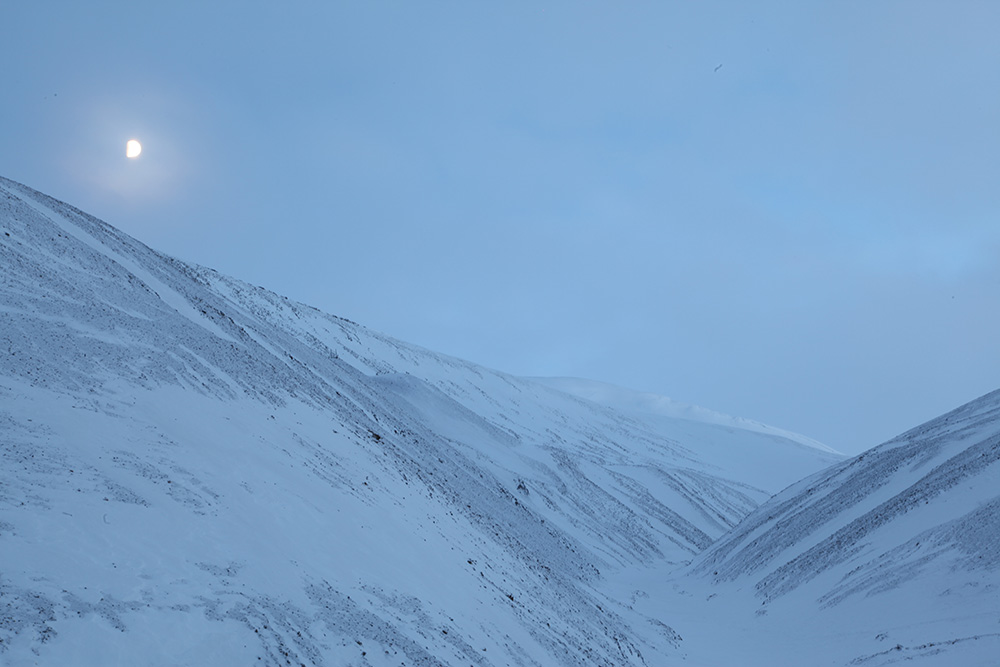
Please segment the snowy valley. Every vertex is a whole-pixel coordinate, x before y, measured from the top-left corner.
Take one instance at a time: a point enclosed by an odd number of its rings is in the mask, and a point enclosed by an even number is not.
[[[519,378],[402,342],[219,273],[166,256],[77,209],[9,180],[0,179],[0,665],[771,665],[996,664],[1000,647],[1000,392],[990,394],[851,459],[803,436],[656,397],[583,380]]]

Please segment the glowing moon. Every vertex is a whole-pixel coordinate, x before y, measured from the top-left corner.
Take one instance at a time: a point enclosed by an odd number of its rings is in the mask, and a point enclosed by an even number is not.
[[[132,139],[127,142],[126,147],[126,156],[129,158],[136,158],[140,155],[142,148],[140,142],[134,139]]]

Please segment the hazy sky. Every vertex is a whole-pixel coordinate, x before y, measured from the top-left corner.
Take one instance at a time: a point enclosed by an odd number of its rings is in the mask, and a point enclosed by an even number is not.
[[[581,376],[628,386],[798,431],[853,454],[1000,385],[1000,1],[734,2],[225,2],[45,1],[1,3],[0,173],[74,204],[169,254],[220,270],[405,340],[516,374]],[[139,160],[124,157],[129,137],[144,143]]]

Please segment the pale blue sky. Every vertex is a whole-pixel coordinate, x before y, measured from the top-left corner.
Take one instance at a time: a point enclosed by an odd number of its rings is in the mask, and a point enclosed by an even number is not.
[[[653,392],[804,433],[846,452],[859,451],[1000,385],[1000,3],[992,2],[167,2],[37,2],[3,4],[0,173],[74,204],[170,254],[220,270],[414,343],[517,374],[582,376]],[[140,160],[125,160],[124,141],[135,136],[145,145]]]

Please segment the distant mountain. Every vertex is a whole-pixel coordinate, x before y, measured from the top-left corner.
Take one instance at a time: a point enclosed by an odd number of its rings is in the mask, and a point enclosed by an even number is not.
[[[831,454],[840,455],[837,451],[817,441],[802,435],[780,429],[741,417],[736,417],[701,407],[673,400],[665,396],[632,390],[602,382],[578,378],[531,378],[540,383],[603,405],[627,412],[692,421],[720,426],[731,429],[751,431],[773,436],[776,441],[790,441]]]
[[[531,378],[537,382],[612,409],[673,433],[681,441],[697,443],[698,457],[725,469],[742,481],[777,491],[785,486],[790,475],[799,479],[814,470],[816,455],[831,463],[846,458],[843,454],[811,438],[740,417],[735,417],[647,392],[640,392],[597,381],[577,378]],[[762,436],[747,440],[747,431]]]
[[[212,271],[163,255],[83,212],[12,181],[0,178],[0,662],[5,664],[282,665],[659,665],[683,658],[686,650],[672,614],[641,612],[636,595],[661,597],[665,574],[699,554],[779,490],[844,458],[794,435],[739,420],[689,419],[585,398],[416,347]],[[649,592],[620,588],[636,572],[657,573]]]

